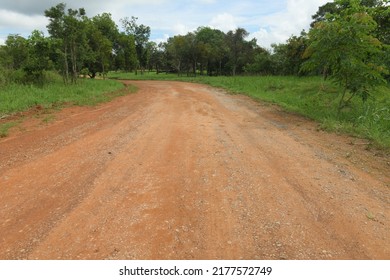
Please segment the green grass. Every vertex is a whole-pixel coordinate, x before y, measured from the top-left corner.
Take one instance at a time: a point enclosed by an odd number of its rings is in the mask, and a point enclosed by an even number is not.
[[[0,138],[3,138],[8,136],[9,129],[17,125],[17,122],[6,122],[8,123],[0,124]]]
[[[136,90],[133,88],[125,88],[123,84],[112,80],[102,80],[80,79],[76,85],[66,85],[59,81],[53,82],[46,85],[44,87],[30,86],[14,84],[6,86],[0,88],[0,117],[18,112],[25,111],[33,107],[38,106],[45,108],[54,108],[72,105],[89,106],[95,105],[99,103],[109,101],[115,96],[124,94]]]
[[[202,83],[222,88],[232,93],[238,93],[247,95],[255,99],[264,101],[279,105],[287,111],[297,113],[314,120],[318,122],[322,128],[327,130],[342,133],[346,133],[358,137],[369,139],[372,144],[383,149],[390,150],[390,87],[381,87],[373,94],[373,98],[364,103],[358,98],[353,99],[350,107],[342,110],[339,114],[337,109],[340,97],[341,89],[329,81],[324,81],[319,77],[287,77],[269,76],[211,77],[204,76],[194,77],[179,76],[172,74],[159,74],[146,72],[144,75],[135,75],[132,73],[119,73],[112,72],[109,77],[119,79],[156,80],[173,80]]]

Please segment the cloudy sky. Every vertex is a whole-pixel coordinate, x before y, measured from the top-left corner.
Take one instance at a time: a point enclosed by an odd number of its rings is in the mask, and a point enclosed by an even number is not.
[[[67,3],[67,8],[85,8],[88,16],[91,17],[108,11],[119,26],[119,18],[135,16],[139,18],[138,22],[150,26],[152,31],[151,39],[155,41],[162,41],[171,36],[179,34],[184,34],[195,29],[200,26],[209,26],[226,32],[241,26],[251,33],[251,38],[256,37],[260,46],[269,47],[271,43],[282,43],[292,35],[298,35],[302,29],[308,29],[313,14],[317,11],[320,6],[332,0],[196,0],[102,0],[0,0],[0,44],[3,44],[8,34],[19,34],[27,38],[34,29],[46,31],[47,20],[44,16],[44,10],[63,2]]]

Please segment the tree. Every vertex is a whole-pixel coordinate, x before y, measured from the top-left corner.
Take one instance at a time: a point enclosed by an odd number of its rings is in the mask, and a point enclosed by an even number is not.
[[[226,43],[229,49],[229,62],[231,69],[231,74],[234,76],[239,72],[243,71],[243,67],[245,66],[249,59],[253,57],[253,50],[257,45],[256,38],[251,41],[244,41],[250,35],[244,28],[238,28],[234,31],[229,31],[226,35]]]
[[[77,10],[71,9],[65,10],[67,4],[61,3],[45,11],[45,16],[49,18],[48,32],[53,38],[57,39],[59,43],[62,47],[61,48],[63,59],[62,71],[65,82],[68,82],[70,76],[72,82],[75,83],[78,75],[78,64],[82,63],[79,58],[82,56],[79,52],[85,43],[85,32],[83,18],[85,15],[85,10],[81,8]],[[69,76],[69,69],[71,74]]]
[[[5,48],[8,58],[7,68],[10,69],[15,70],[20,69],[23,67],[27,60],[29,55],[28,50],[28,42],[26,39],[19,35],[9,35],[5,43]]]
[[[183,66],[184,62],[186,58],[186,51],[185,47],[186,47],[185,37],[181,35],[178,35],[168,39],[165,49],[166,49],[168,59],[172,66],[177,72],[179,76],[182,74]],[[170,68],[168,64],[167,66],[167,71],[169,71],[168,68]]]
[[[287,43],[281,43],[277,44],[272,44],[271,46],[273,50],[271,57],[271,61],[273,72],[273,74],[278,75],[288,75],[289,70],[288,61],[288,47]]]
[[[58,4],[58,5],[47,10],[45,10],[45,16],[49,18],[50,23],[47,26],[48,31],[51,36],[57,40],[58,45],[60,45],[61,51],[61,55],[63,59],[62,68],[62,73],[65,83],[68,82],[69,78],[68,55],[68,43],[67,36],[65,28],[65,9],[66,5],[63,3]]]
[[[225,35],[222,31],[208,27],[201,27],[197,29],[196,35],[200,50],[201,54],[201,73],[202,75],[204,64],[207,69],[207,75],[211,76],[215,71],[218,75],[222,75],[222,65],[223,59],[228,55],[228,49],[225,43]]]
[[[108,14],[104,14],[102,15],[98,15],[91,19],[85,18],[86,30],[86,34],[88,41],[87,51],[85,55],[85,68],[88,72],[91,78],[95,78],[97,72],[102,73],[104,78],[106,72],[110,66],[110,61],[112,57],[113,47],[113,40],[117,40],[119,33],[118,29],[116,27],[115,23],[111,20],[111,16]]]
[[[337,1],[328,3],[320,7],[317,13],[312,17],[314,21],[313,21],[311,25],[313,28],[316,23],[328,21],[330,19],[326,16],[341,15],[343,11],[344,11],[353,7],[353,5],[358,5],[362,11],[364,11],[370,15],[374,19],[376,23],[376,28],[370,34],[383,43],[385,48],[389,47],[385,45],[390,45],[390,11],[389,7],[390,1],[388,0],[344,0],[342,1]],[[377,56],[378,60],[384,62],[389,70],[390,66],[390,51],[389,49],[380,56]],[[387,79],[390,80],[390,75],[387,75]]]
[[[137,68],[138,62],[135,43],[134,37],[131,35],[127,35],[124,33],[120,33],[118,39],[115,43],[114,48],[114,60],[116,70],[121,69],[130,72]]]
[[[9,35],[6,41],[4,46],[0,46],[0,84],[8,84],[14,82],[24,82],[23,72],[23,68],[26,64],[29,56],[28,40],[27,40],[19,35]]]
[[[78,75],[78,71],[81,67],[83,63],[81,57],[86,54],[82,52],[82,48],[86,48],[85,27],[85,21],[83,21],[83,16],[85,16],[85,9],[81,8],[77,10],[72,9],[68,9],[68,13],[64,19],[65,27],[65,31],[67,35],[70,53],[71,69],[71,77],[72,83],[76,83]]]
[[[342,86],[343,90],[339,105],[339,110],[345,107],[353,97],[360,96],[364,102],[368,98],[374,87],[385,82],[382,75],[387,69],[377,61],[376,57],[383,54],[383,44],[376,38],[372,34],[376,27],[376,23],[370,15],[359,5],[359,1],[350,0],[351,7],[345,9],[338,14],[328,14],[325,21],[317,23],[313,29],[309,32],[310,44],[303,56],[309,60],[303,64],[302,71],[312,71],[320,68],[329,70],[330,77],[337,83]],[[345,2],[335,0],[335,4],[341,4]]]
[[[197,70],[198,61],[200,60],[201,52],[201,51],[199,47],[200,45],[195,34],[191,32],[188,33],[188,34],[184,36],[185,47],[184,48],[187,65],[187,76],[189,76],[190,70],[191,68],[193,76],[196,76]]]
[[[104,73],[106,68],[113,69],[115,64],[115,56],[114,56],[120,35],[118,27],[113,19],[111,13],[103,13],[92,18],[92,22],[95,27],[99,30],[99,32],[106,42],[105,43],[106,47],[101,49],[104,53],[101,57],[101,61],[105,60],[104,68],[102,72]]]
[[[319,7],[319,9],[316,14],[312,16],[313,22],[311,23],[311,27],[314,27],[316,23],[320,22],[328,20],[327,19],[327,14],[332,14],[330,15],[338,14],[342,11],[346,9],[350,8],[355,4],[350,4],[353,2],[357,2],[354,0],[344,0],[340,1],[336,1],[327,3],[324,5]],[[361,7],[372,8],[376,7],[385,6],[384,3],[389,1],[387,0],[359,0],[357,4],[363,6]]]
[[[305,60],[303,56],[308,44],[308,40],[306,32],[302,31],[300,36],[292,36],[288,39],[286,43],[272,45],[273,49],[273,53],[271,57],[273,66],[274,74],[281,75],[298,75],[300,72],[300,68],[302,64]]]
[[[137,22],[138,18],[133,16],[130,20],[128,17],[121,19],[122,25],[127,35],[131,35],[134,37],[139,65],[141,68],[141,72],[142,74],[147,65],[147,43],[148,43],[151,31],[150,27],[142,24],[139,26]]]
[[[271,75],[275,73],[275,61],[273,61],[272,56],[270,52],[264,49],[259,47],[260,48],[256,49],[256,53],[254,56],[253,61],[252,61],[245,66],[245,72],[252,74]]]
[[[390,2],[389,0],[385,1],[379,1],[382,2],[372,9],[369,10],[370,15],[373,17],[377,24],[377,27],[373,34],[384,44],[387,51],[384,52],[383,56],[379,57],[378,56],[378,60],[383,61],[386,65],[388,70],[390,67],[390,10],[389,6]],[[390,81],[390,75],[388,72],[386,75],[387,80]]]
[[[162,51],[158,44],[155,42],[148,42],[147,47],[146,45],[147,59],[147,63],[148,67],[147,67],[149,71],[156,69],[158,75],[161,67],[162,67],[162,63],[163,55]]]
[[[49,57],[50,51],[50,41],[46,38],[44,36],[43,32],[36,30],[34,30],[31,35],[28,39],[29,53],[27,61],[23,68],[23,69],[26,74],[26,82],[33,83],[43,86],[44,82],[45,76],[44,72],[50,68],[50,61]]]
[[[302,57],[308,45],[308,39],[306,31],[302,31],[300,36],[291,36],[287,41],[287,52],[288,70],[289,68],[288,74],[297,75],[299,75],[301,66],[304,62],[306,60]]]

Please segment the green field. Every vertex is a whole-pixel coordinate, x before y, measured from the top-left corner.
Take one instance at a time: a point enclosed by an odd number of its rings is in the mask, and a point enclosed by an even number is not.
[[[28,110],[28,109],[38,105],[44,108],[53,108],[74,105],[78,105],[82,106],[87,105],[93,105],[107,101],[119,94],[125,94],[126,91],[122,83],[111,80],[102,80],[80,79],[76,85],[66,85],[60,81],[50,83],[42,87],[14,84],[0,88],[0,117],[22,111]],[[121,88],[125,91],[121,93]]]
[[[250,96],[255,99],[277,104],[286,110],[292,112],[297,113],[316,121],[320,124],[320,128],[341,133],[345,133],[370,140],[371,144],[386,149],[390,149],[390,87],[382,87],[378,89],[368,101],[364,103],[358,98],[353,99],[350,107],[343,109],[340,113],[338,110],[338,103],[342,90],[337,86],[319,77],[296,77],[264,76],[214,77],[201,76],[195,77],[178,76],[173,74],[159,74],[146,72],[144,75],[129,73],[119,73],[111,72],[110,77],[116,79],[166,80],[175,80],[200,83],[222,88],[232,93],[238,93]]]

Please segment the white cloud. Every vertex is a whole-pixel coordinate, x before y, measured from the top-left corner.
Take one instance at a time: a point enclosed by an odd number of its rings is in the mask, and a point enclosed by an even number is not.
[[[236,18],[232,15],[228,13],[222,13],[224,14],[219,14],[216,16],[212,18],[209,25],[213,28],[218,29],[225,32],[229,32],[228,31],[237,29],[237,25],[236,22],[237,22]]]
[[[178,23],[174,25],[172,29],[174,34],[177,35],[185,35],[189,32],[194,31],[191,28],[181,23]]]
[[[3,45],[8,35],[13,34],[18,34],[24,37],[28,37],[34,29],[41,30],[46,30],[46,25],[48,24],[48,20],[44,16],[32,15],[26,15],[11,11],[0,9],[0,45]]]
[[[151,40],[154,42],[158,44],[161,43],[167,42],[170,37],[169,34],[163,34],[162,38],[158,38]]]
[[[26,15],[11,11],[0,9],[0,28],[4,28],[7,26],[11,26],[16,29],[28,28],[35,27],[39,28],[43,28],[47,25],[48,21],[44,16],[32,15],[33,16]]]
[[[309,1],[305,0],[287,0],[286,10],[265,16],[260,21],[260,26],[259,30],[251,34],[250,38],[256,38],[259,45],[269,48],[272,43],[280,43],[284,42],[292,35],[299,35],[303,29],[308,29],[311,22],[312,21],[311,16],[316,13],[316,12],[320,6],[330,1],[328,0],[313,0]]]

